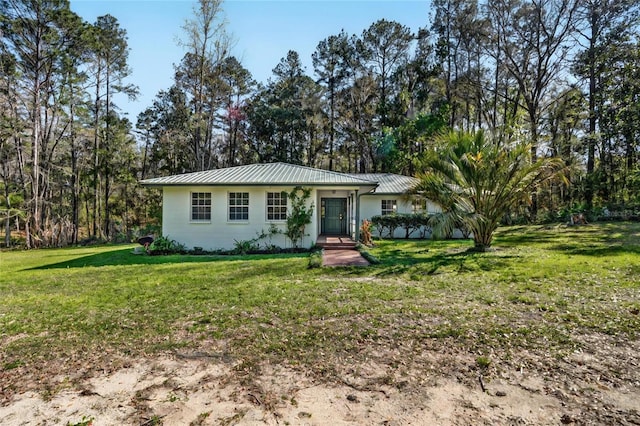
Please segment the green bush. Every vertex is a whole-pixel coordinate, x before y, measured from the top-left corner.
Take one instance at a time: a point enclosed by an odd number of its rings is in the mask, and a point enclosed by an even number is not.
[[[186,252],[186,247],[182,244],[170,239],[169,237],[164,236],[160,236],[152,242],[149,248],[149,254],[154,255],[178,254],[182,254]]]
[[[376,265],[381,263],[381,261],[367,250],[366,246],[362,245],[358,245],[358,250],[364,259],[365,258],[371,265]]]
[[[251,240],[234,240],[234,248],[232,252],[234,254],[245,255],[254,252],[258,251],[260,249],[259,245],[255,239]]]
[[[322,267],[323,259],[322,250],[314,250],[309,256],[308,263],[308,267],[309,269],[313,269]]]
[[[425,238],[427,233],[430,229],[430,216],[424,213],[404,214],[374,215],[371,219],[372,224],[378,229],[380,237],[394,238],[395,231],[399,228],[403,228],[405,230],[405,234],[404,238],[408,239],[418,231],[420,234],[420,238]]]
[[[286,229],[285,234],[291,241],[294,248],[298,248],[299,244],[305,236],[305,227],[311,223],[314,209],[314,202],[307,206],[307,202],[311,196],[311,189],[297,186],[287,195],[291,203],[291,208],[286,220]]]
[[[401,216],[397,214],[391,214],[387,215],[377,215],[372,217],[371,221],[373,225],[378,231],[381,238],[393,238],[396,229],[400,226]]]

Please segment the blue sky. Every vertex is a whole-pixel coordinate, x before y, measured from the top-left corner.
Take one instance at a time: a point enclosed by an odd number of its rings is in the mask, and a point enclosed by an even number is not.
[[[311,55],[320,41],[345,29],[346,33],[359,35],[374,22],[383,18],[397,21],[415,31],[427,24],[429,17],[429,0],[423,0],[261,0],[227,0],[223,5],[227,22],[227,30],[234,35],[235,46],[232,52],[251,73],[256,80],[265,83],[271,76],[271,71],[290,49],[299,53],[308,74],[313,76]],[[183,48],[177,45],[177,39],[182,36],[182,26],[185,20],[192,16],[192,2],[185,0],[71,0],[71,9],[90,22],[94,22],[99,15],[110,14],[115,16],[128,35],[132,73],[127,81],[139,87],[140,95],[137,101],[129,102],[125,97],[117,103],[135,125],[138,113],[151,105],[157,93],[172,86],[173,65],[179,63],[185,52]]]

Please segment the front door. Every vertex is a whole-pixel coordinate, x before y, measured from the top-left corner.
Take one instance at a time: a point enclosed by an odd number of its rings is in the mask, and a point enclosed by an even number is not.
[[[347,200],[344,198],[324,198],[321,200],[322,208],[322,214],[321,233],[327,235],[346,235],[347,213]]]

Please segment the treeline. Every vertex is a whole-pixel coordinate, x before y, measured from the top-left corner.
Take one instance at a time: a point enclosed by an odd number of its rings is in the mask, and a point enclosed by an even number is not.
[[[69,2],[61,0],[8,0],[0,2],[0,32],[2,36],[0,47],[0,182],[5,245],[11,245],[10,234],[14,230],[17,236],[24,236],[26,247],[61,245],[78,242],[82,228],[84,237],[111,239],[119,232],[125,232],[142,207],[136,204],[135,197],[139,155],[130,122],[120,116],[112,98],[117,92],[136,96],[136,88],[126,85],[125,80],[130,71],[127,64],[129,52],[125,31],[111,15],[101,16],[93,23],[87,23],[69,9]]]
[[[57,244],[53,237],[65,227],[64,239],[75,243],[80,238],[129,238],[136,229],[157,217],[158,195],[138,189],[137,179],[259,162],[282,161],[339,171],[416,173],[421,155],[433,147],[433,136],[447,129],[483,130],[495,140],[531,142],[531,158],[559,157],[567,164],[569,184],[542,188],[533,198],[529,218],[570,208],[588,209],[606,205],[613,209],[640,203],[640,73],[640,46],[638,38],[639,0],[433,0],[424,27],[415,32],[398,22],[379,20],[359,34],[337,33],[319,41],[312,56],[313,70],[304,70],[298,52],[291,51],[275,65],[269,81],[258,83],[240,61],[231,55],[233,42],[225,30],[221,0],[199,0],[183,29],[182,45],[187,53],[177,65],[173,85],[158,93],[153,103],[137,117],[135,131],[113,102],[115,92],[136,93],[125,81],[128,74],[126,33],[112,16],[99,17],[93,25],[82,21],[63,0],[8,0],[1,3],[0,20],[2,27],[0,98],[1,117],[0,136],[2,206],[8,245],[10,230],[24,232],[28,246]]]

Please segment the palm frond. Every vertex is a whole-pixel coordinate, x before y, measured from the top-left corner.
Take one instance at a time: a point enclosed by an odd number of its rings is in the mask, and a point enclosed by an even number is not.
[[[440,204],[445,211],[437,221],[444,232],[453,220],[462,223],[474,232],[474,238],[477,246],[490,244],[492,235],[502,217],[510,210],[530,201],[531,195],[539,185],[551,179],[562,178],[564,166],[561,160],[545,158],[530,162],[530,144],[513,144],[506,146],[487,139],[482,131],[473,133],[461,132],[451,132],[440,137],[439,142],[440,149],[427,155],[423,161],[424,171],[417,176],[420,180],[412,192],[422,195]]]

